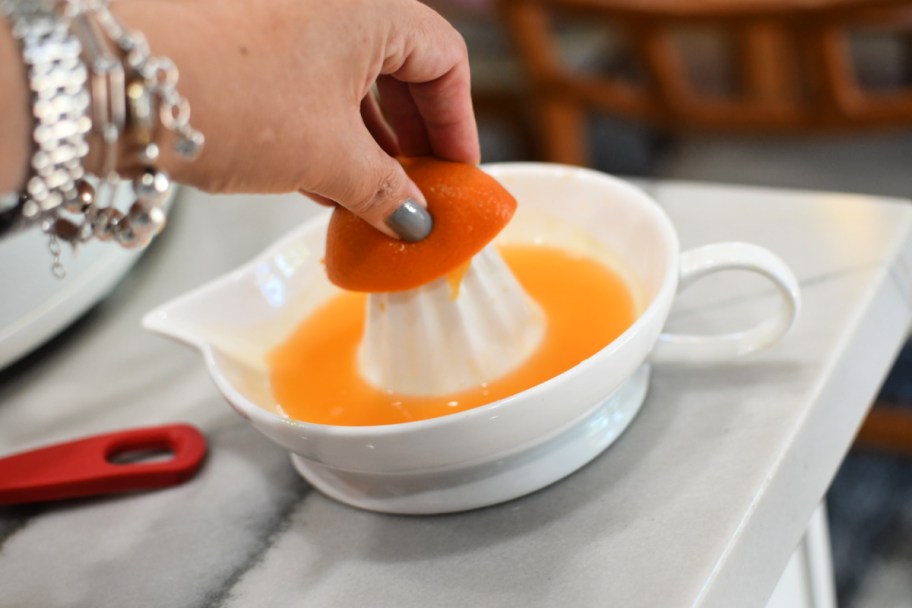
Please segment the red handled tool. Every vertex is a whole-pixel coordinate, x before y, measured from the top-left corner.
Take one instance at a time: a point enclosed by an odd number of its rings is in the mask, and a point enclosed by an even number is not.
[[[186,424],[172,424],[163,426],[134,429],[98,435],[25,452],[0,459],[0,505],[47,501],[156,488],[179,484],[191,478],[201,466],[206,454],[206,439],[198,429]],[[164,461],[118,463],[116,458],[146,452],[170,452],[174,456]]]

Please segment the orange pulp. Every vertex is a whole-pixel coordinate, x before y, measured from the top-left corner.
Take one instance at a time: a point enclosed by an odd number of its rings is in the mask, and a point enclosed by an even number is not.
[[[346,292],[325,303],[299,325],[289,338],[270,353],[268,360],[273,393],[284,413],[294,419],[320,424],[353,426],[390,424],[433,418],[476,407],[511,395],[541,383],[569,369],[606,346],[632,324],[636,314],[633,296],[621,277],[602,263],[557,248],[535,245],[509,245],[498,250],[526,291],[542,307],[547,319],[546,333],[537,350],[515,370],[486,384],[459,393],[436,396],[413,396],[394,394],[374,387],[361,378],[358,370],[357,353],[364,327],[366,294]]]

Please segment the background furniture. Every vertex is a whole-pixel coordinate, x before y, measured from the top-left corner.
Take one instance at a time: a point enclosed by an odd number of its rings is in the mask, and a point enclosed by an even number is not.
[[[882,83],[864,81],[870,71],[857,71],[850,38],[853,32],[902,31],[912,23],[909,0],[774,0],[687,2],[671,0],[499,0],[504,23],[515,43],[528,83],[529,100],[535,111],[535,128],[541,136],[543,157],[550,161],[588,165],[585,126],[586,111],[600,111],[644,122],[664,131],[680,132],[763,133],[777,132],[791,135],[804,132],[864,130],[912,123],[912,89],[903,83],[882,91]],[[581,71],[563,59],[559,32],[566,28],[567,18],[583,19],[593,27],[608,26],[621,47],[598,71]],[[716,57],[681,36],[701,32],[704,42],[716,40]]]

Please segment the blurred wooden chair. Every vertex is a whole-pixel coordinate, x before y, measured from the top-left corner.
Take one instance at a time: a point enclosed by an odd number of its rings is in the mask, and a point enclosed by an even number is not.
[[[912,125],[912,86],[897,79],[885,87],[858,70],[850,48],[851,31],[886,29],[893,31],[912,31],[912,0],[497,0],[503,23],[513,41],[526,78],[527,103],[531,109],[541,157],[551,162],[590,165],[587,119],[592,113],[605,113],[644,123],[662,133],[681,134],[705,133],[781,135],[870,132],[892,127]],[[617,44],[611,46],[616,55],[602,62],[600,71],[577,71],[564,60],[557,34],[567,21],[608,26],[623,48],[619,57]],[[912,409],[875,406],[858,435],[857,445],[912,454]],[[720,34],[725,47],[709,78],[689,61],[679,33],[700,28]],[[908,53],[912,48],[903,40],[900,51]]]
[[[912,457],[912,415],[906,404],[899,404],[880,402],[876,402],[864,422],[855,439],[855,446],[866,449],[899,453]]]
[[[483,140],[486,161],[529,159],[538,156],[535,130],[529,127],[536,120],[526,101],[527,97],[522,65],[499,16],[495,0],[421,0],[446,17],[462,34],[468,46],[472,69],[472,97]],[[554,32],[555,39],[565,52],[563,56],[567,65],[575,69],[584,64],[588,58],[610,54],[613,40],[592,32],[582,34],[562,29]]]
[[[498,0],[504,24],[513,39],[527,79],[529,102],[535,111],[543,158],[559,163],[588,164],[584,124],[587,112],[597,111],[644,122],[665,132],[774,133],[786,134],[862,130],[912,124],[912,88],[875,90],[864,87],[857,76],[849,50],[848,31],[865,28],[912,26],[912,1],[903,0]],[[625,42],[628,70],[620,73],[583,73],[571,69],[562,59],[556,34],[563,18],[608,23]],[[698,27],[723,33],[730,49],[729,82],[700,90],[675,35],[679,32]]]

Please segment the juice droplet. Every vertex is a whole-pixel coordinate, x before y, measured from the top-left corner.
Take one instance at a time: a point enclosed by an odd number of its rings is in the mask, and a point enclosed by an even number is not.
[[[462,281],[466,274],[471,263],[471,259],[470,259],[446,275],[446,279],[450,287],[450,299],[455,300],[458,298]]]

